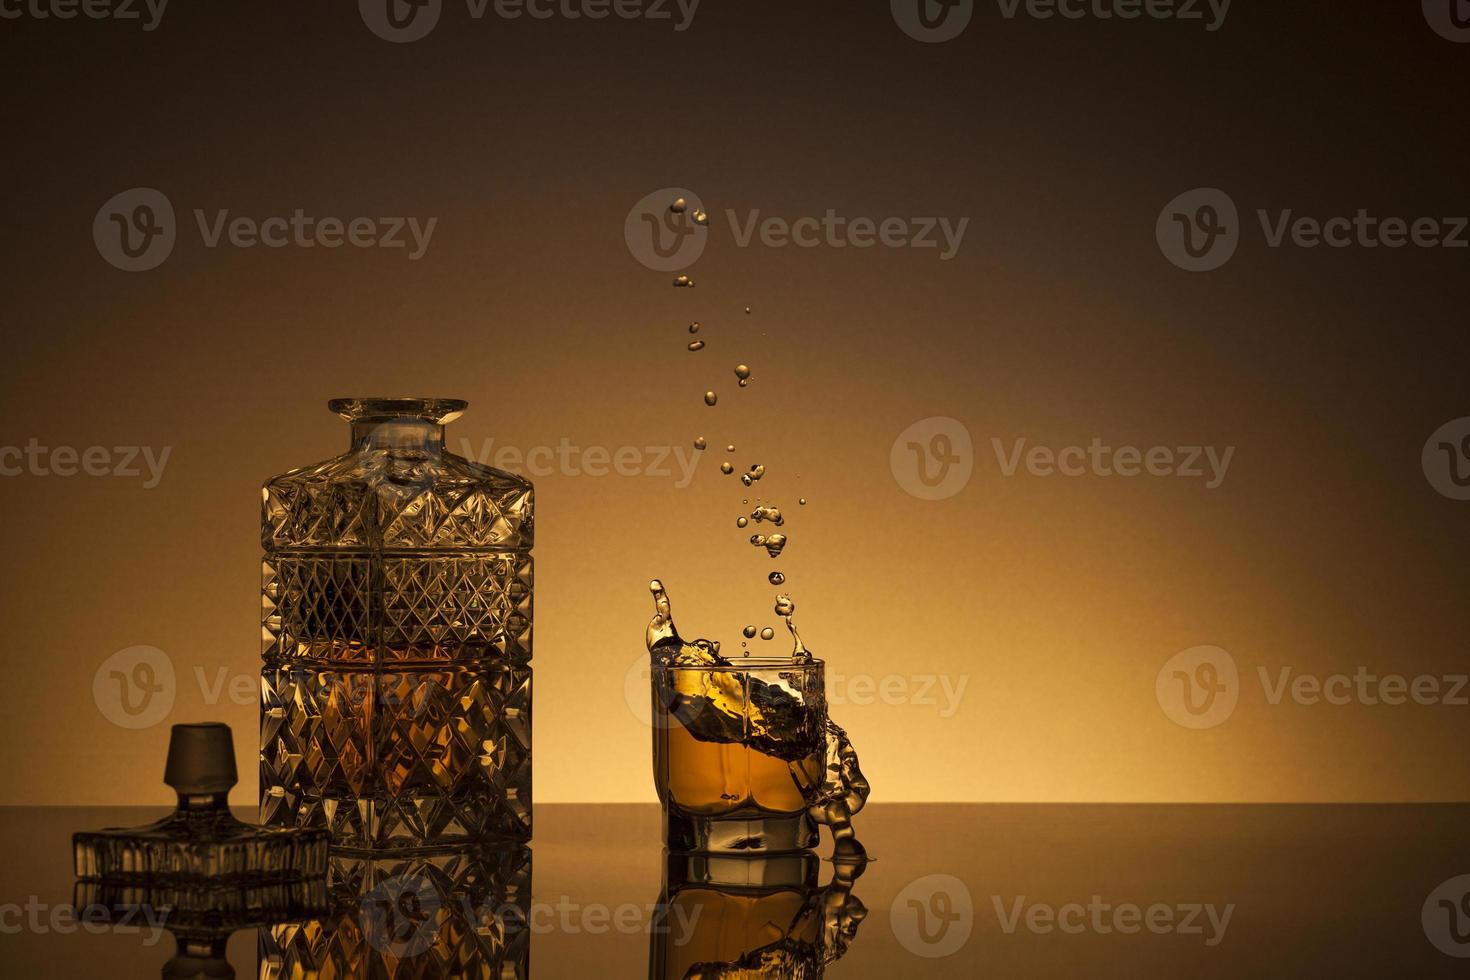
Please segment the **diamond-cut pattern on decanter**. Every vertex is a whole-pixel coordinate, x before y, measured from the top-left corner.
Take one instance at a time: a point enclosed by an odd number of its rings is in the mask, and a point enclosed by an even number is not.
[[[339,672],[299,668],[266,669],[262,677],[262,820],[267,823],[329,828],[335,847],[374,850],[484,840],[529,838],[531,803],[531,671],[526,668],[457,668],[443,671]]]
[[[532,891],[532,857],[528,847],[499,850],[472,848],[404,858],[367,858],[333,855],[327,876],[331,912],[322,918],[261,930],[259,944],[260,980],[295,978],[351,978],[524,980],[530,976],[530,906]]]
[[[530,839],[530,727],[533,596],[533,490],[527,481],[442,451],[440,441],[421,439],[415,447],[364,439],[354,452],[268,480],[263,495],[261,813],[267,824],[328,827],[338,848],[410,850],[476,840]],[[394,430],[432,431],[431,423],[397,419]]]

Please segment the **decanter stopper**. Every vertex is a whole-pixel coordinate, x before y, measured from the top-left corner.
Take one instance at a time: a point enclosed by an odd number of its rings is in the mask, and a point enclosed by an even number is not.
[[[212,796],[227,793],[238,781],[231,729],[223,723],[208,722],[173,725],[163,781],[181,796]]]

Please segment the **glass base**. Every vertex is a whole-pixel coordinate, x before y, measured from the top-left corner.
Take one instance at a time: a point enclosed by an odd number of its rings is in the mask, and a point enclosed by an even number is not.
[[[733,814],[717,817],[692,815],[671,807],[665,810],[664,844],[669,851],[677,853],[767,854],[796,852],[813,848],[819,843],[819,833],[815,822],[805,813],[786,816]]]

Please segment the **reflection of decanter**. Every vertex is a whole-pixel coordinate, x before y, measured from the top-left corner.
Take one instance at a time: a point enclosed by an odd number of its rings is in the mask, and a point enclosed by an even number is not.
[[[327,980],[331,978],[478,978],[502,980],[527,980],[530,970],[531,851],[526,846],[501,849],[478,847],[390,857],[371,857],[334,851],[329,861],[328,887],[330,911],[317,918],[260,932],[260,980]]]
[[[533,488],[519,477],[465,459],[445,449],[444,425],[461,414],[466,403],[450,399],[339,399],[329,406],[351,423],[351,447],[344,455],[270,479],[263,488],[263,655],[261,725],[261,819],[272,825],[328,828],[336,848],[409,850],[496,840],[508,845],[531,838],[531,669]]]
[[[852,891],[865,866],[862,862],[834,864],[831,883],[818,887],[820,860],[810,851],[776,856],[666,855],[664,888],[653,925],[649,980],[747,980],[754,977],[775,980],[814,980],[823,976],[825,967],[845,954],[868,910]]]

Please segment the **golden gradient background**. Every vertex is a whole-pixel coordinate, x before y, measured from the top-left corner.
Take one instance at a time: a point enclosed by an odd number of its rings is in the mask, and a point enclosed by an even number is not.
[[[172,446],[162,485],[85,477],[0,479],[8,696],[0,721],[0,804],[159,803],[167,723],[136,733],[109,724],[91,700],[92,674],[113,651],[144,643],[168,652],[181,681],[170,722],[217,718],[235,727],[243,803],[254,796],[255,707],[205,703],[193,673],[255,676],[259,660],[258,488],[264,477],[344,450],[348,430],[324,408],[332,395],[414,394],[466,397],[472,405],[449,437],[517,446],[686,446],[699,434],[769,468],[761,489],[792,513],[785,568],[806,641],[840,674],[965,677],[965,697],[952,718],[925,704],[835,706],[882,801],[1462,801],[1468,778],[1466,707],[1269,705],[1254,671],[1465,673],[1470,506],[1435,494],[1418,461],[1428,434],[1469,411],[1466,252],[1267,249],[1252,216],[1256,207],[1310,214],[1453,215],[1469,212],[1462,94],[1470,49],[1437,38],[1413,4],[1236,4],[1222,32],[1174,22],[1004,21],[986,4],[956,42],[922,46],[900,33],[883,4],[706,1],[685,34],[663,23],[472,20],[453,2],[429,39],[393,46],[369,34],[351,3],[172,6],[156,32],[109,22],[5,22],[0,42],[15,90],[4,111],[3,444]],[[740,625],[771,622],[767,563],[733,526],[742,493],[709,453],[688,489],[665,477],[537,477],[536,801],[652,800],[648,732],[623,695],[650,611],[646,580],[664,578],[684,629],[737,643]],[[203,248],[192,209],[265,217],[300,208],[315,216],[406,215],[440,218],[428,255],[409,263],[401,251]],[[945,263],[931,250],[735,247],[723,211],[971,218],[961,255]],[[989,440],[1085,445],[1095,435],[1112,444],[1237,446],[1227,481],[1000,476]],[[696,189],[716,219],[692,292],[635,263],[623,241],[623,218],[642,196],[668,185]],[[1153,224],[1165,202],[1198,185],[1226,188],[1251,226],[1233,262],[1208,276],[1181,273],[1160,255]],[[1154,700],[1155,673],[1174,653],[1203,643],[1230,650],[1245,678],[1239,709],[1218,729],[1190,732],[1171,723]],[[89,229],[102,202],[135,185],[161,189],[179,211],[179,246],[159,270],[126,275],[100,259]],[[887,461],[897,433],[931,415],[961,419],[976,441],[975,476],[955,498],[924,503],[901,490]],[[740,360],[754,367],[753,387],[737,393],[729,370]],[[703,320],[706,351],[685,351],[689,320]]]

